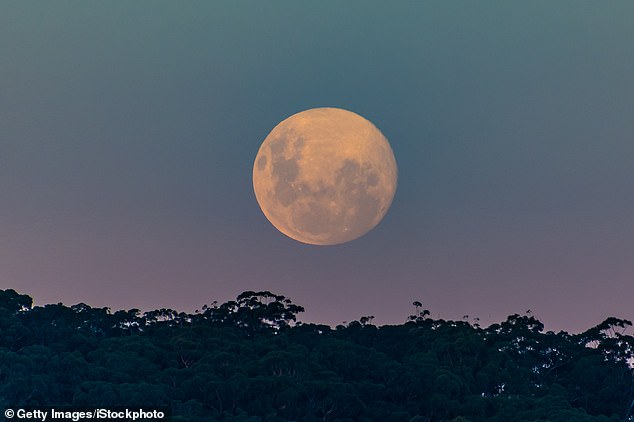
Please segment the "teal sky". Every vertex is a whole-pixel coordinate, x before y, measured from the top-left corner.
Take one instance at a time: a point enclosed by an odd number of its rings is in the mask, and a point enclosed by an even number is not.
[[[225,301],[245,290],[269,290],[288,296],[307,309],[302,319],[334,324],[373,314],[377,323],[401,323],[413,310],[411,301],[420,300],[434,317],[459,318],[466,314],[488,323],[529,309],[551,329],[582,330],[611,315],[633,320],[634,265],[634,1],[326,2],[6,1],[0,5],[0,286],[31,294],[38,304],[58,302],[127,308],[169,307],[190,311],[214,300]],[[323,106],[346,108],[372,121],[390,139],[399,167],[399,184],[391,211],[376,229],[352,243],[331,247],[313,247],[285,238],[269,224],[257,206],[251,184],[251,168],[260,143],[278,122],[298,111]]]

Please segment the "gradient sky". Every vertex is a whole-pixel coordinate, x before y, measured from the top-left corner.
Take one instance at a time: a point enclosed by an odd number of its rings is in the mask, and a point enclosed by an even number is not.
[[[307,308],[302,320],[335,324],[374,314],[376,323],[401,323],[414,309],[411,301],[420,300],[434,317],[461,319],[465,313],[488,324],[529,309],[552,330],[580,331],[610,316],[634,318],[634,2],[547,1],[433,2],[296,2],[26,1],[3,1],[0,12],[0,286],[32,295],[36,304],[81,302],[116,309],[169,307],[190,312],[213,300],[226,301],[245,290],[272,290]],[[375,230],[351,243],[328,247],[306,246],[283,236],[266,220],[256,203],[251,184],[252,164],[261,142],[278,122],[301,110],[325,106],[347,108],[374,122],[390,140],[399,166],[399,184],[391,211]]]

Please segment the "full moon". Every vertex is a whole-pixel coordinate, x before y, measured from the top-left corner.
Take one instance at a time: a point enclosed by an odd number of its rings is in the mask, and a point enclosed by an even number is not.
[[[369,232],[382,220],[391,204],[395,193],[397,181],[397,167],[393,152],[385,136],[369,121],[355,113],[337,108],[314,108],[295,114],[279,123],[264,140],[257,154],[253,169],[253,183],[256,199],[265,216],[280,232],[300,242],[317,245],[333,245],[351,241]]]

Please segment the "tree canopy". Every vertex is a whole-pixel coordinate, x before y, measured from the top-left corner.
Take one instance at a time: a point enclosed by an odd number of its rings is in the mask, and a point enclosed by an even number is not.
[[[159,406],[171,408],[173,421],[448,421],[632,421],[634,338],[626,333],[632,322],[612,317],[580,334],[545,332],[543,324],[530,313],[510,315],[505,321],[484,328],[475,322],[434,319],[418,300],[414,302],[415,314],[405,317],[402,325],[374,326],[372,315],[335,327],[296,321],[303,308],[285,297],[266,291],[241,293],[235,300],[221,304],[213,303],[192,314],[166,309],[142,312],[136,309],[112,312],[109,308],[94,308],[86,304],[33,306],[32,298],[9,289],[0,291],[0,405],[8,406]]]

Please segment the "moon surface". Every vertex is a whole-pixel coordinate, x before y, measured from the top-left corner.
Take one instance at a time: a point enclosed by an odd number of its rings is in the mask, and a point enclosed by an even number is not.
[[[355,113],[337,108],[314,108],[295,114],[279,123],[264,140],[257,154],[253,169],[253,185],[257,201],[267,219],[282,233],[300,242],[317,245],[332,245],[348,242],[361,236],[374,228],[384,217],[392,202],[397,184],[397,167],[393,152],[385,136],[369,121]]]

